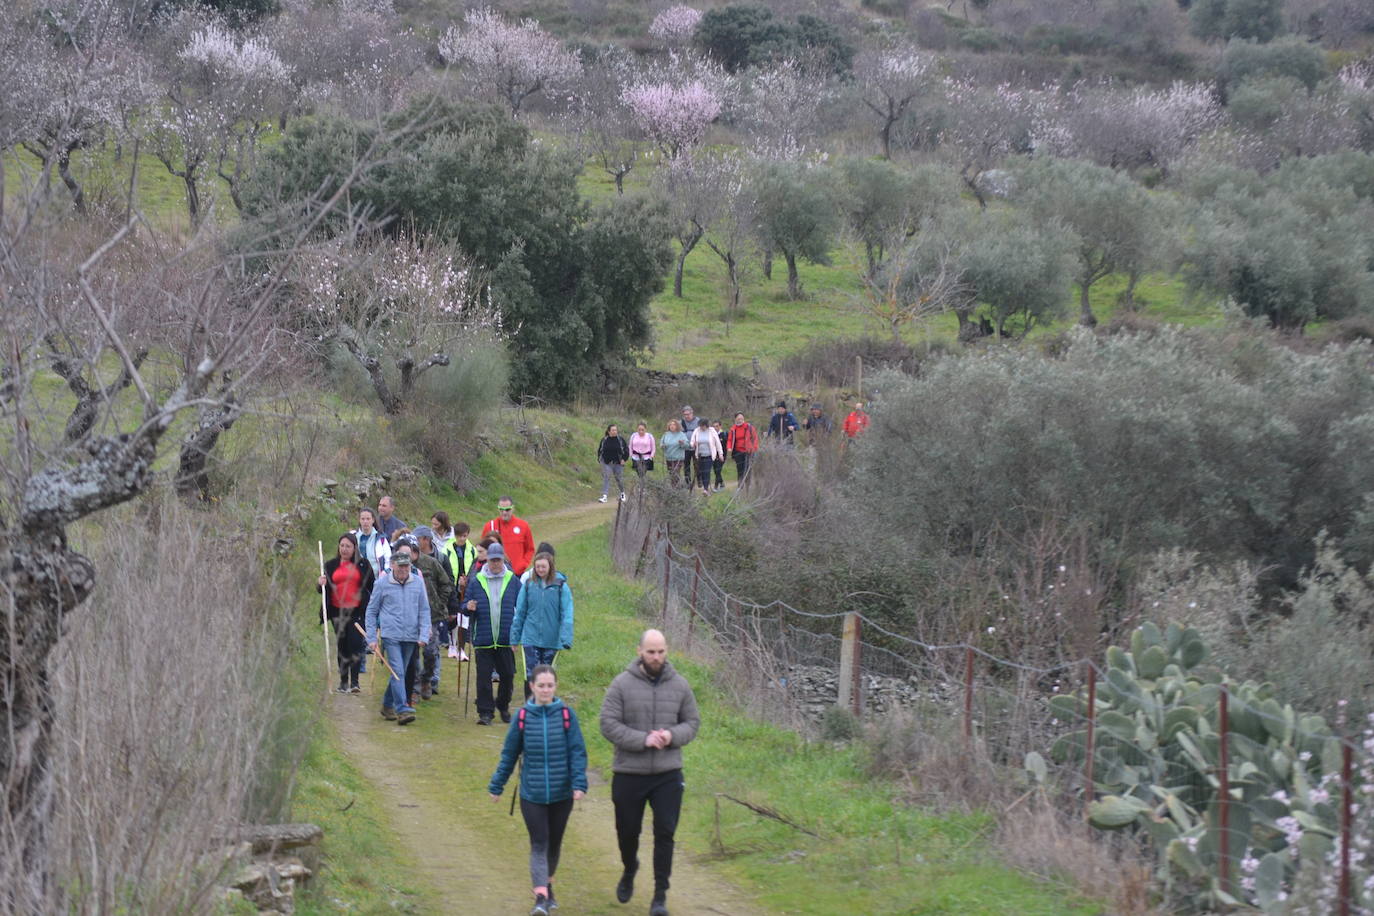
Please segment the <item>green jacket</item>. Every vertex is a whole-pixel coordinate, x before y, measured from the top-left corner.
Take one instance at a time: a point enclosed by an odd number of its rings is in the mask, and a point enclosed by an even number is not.
[[[432,556],[418,554],[413,560],[422,575],[425,585],[430,607],[430,619],[432,624],[447,618],[447,606],[450,595],[454,587],[454,581],[445,566]]]

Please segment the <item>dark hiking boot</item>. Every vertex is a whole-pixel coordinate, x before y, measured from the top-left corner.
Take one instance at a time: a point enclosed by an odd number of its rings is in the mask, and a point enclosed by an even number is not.
[[[511,723],[511,715],[508,709],[499,711],[501,721],[504,723]]]
[[[397,710],[397,719],[398,725],[408,725],[415,721],[416,718],[414,709],[408,706]]]
[[[634,887],[635,869],[626,869],[616,887],[616,897],[618,901],[623,904],[629,902],[633,895]]]
[[[660,896],[656,896],[652,902],[649,911],[649,916],[669,916],[669,912],[666,906],[665,899]]]
[[[432,695],[432,687],[428,682],[424,682],[420,687],[420,698],[423,700],[429,700]]]
[[[389,720],[397,720],[397,714],[393,709],[387,708],[383,708],[381,711],[382,718]]]
[[[480,715],[476,723],[480,726],[490,726],[492,723],[492,716],[488,714],[486,715]]]
[[[530,916],[549,916],[550,909],[549,900],[545,895],[540,894],[535,896],[535,902],[530,912]]]
[[[559,905],[554,893],[554,889],[551,882],[548,885],[548,909],[551,911],[558,909]]]

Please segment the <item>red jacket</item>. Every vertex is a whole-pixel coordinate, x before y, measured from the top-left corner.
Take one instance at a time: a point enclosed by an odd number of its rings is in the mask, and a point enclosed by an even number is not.
[[[745,423],[732,425],[728,431],[727,448],[730,452],[749,453],[757,452],[759,445],[757,430],[749,422]]]
[[[870,421],[867,413],[860,410],[854,410],[846,418],[843,424],[843,429],[846,435],[851,438],[856,436],[868,427]]]
[[[523,574],[532,560],[535,550],[535,544],[528,523],[523,519],[513,516],[508,520],[504,521],[498,517],[488,521],[482,531],[483,535],[493,531],[500,533],[502,545],[510,568],[517,576]]]

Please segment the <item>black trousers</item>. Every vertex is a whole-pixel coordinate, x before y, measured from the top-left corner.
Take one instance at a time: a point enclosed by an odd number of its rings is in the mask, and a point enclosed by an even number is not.
[[[683,480],[689,490],[693,487],[694,475],[693,463],[695,459],[694,452],[690,449],[684,450],[683,469]]]
[[[733,459],[736,467],[738,480],[742,483],[747,473],[751,457],[751,453],[737,452],[733,452]]]
[[[504,646],[491,648],[476,648],[476,693],[475,704],[479,716],[491,716],[494,711],[509,712],[515,678],[515,661],[512,647]],[[500,680],[494,701],[493,699],[491,677],[493,672],[499,674]]]
[[[520,798],[520,807],[530,841],[530,868],[532,888],[547,887],[556,873],[559,862],[563,837],[574,804],[571,798],[548,804],[540,804]]]
[[[649,775],[618,773],[613,774],[611,794],[614,806],[617,835],[623,866],[632,872],[638,868],[638,848],[646,802],[652,808],[654,842],[653,857],[655,896],[662,896],[668,890],[674,847],[674,838],[685,788],[683,770],[678,769],[662,773]]]

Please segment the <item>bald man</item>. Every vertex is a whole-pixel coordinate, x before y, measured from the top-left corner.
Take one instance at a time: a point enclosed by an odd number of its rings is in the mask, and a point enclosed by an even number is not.
[[[646,803],[653,811],[654,852],[653,857],[655,888],[649,916],[668,916],[666,903],[674,846],[674,837],[685,787],[682,769],[682,747],[695,737],[701,723],[691,685],[668,663],[666,640],[661,632],[650,628],[641,636],[636,659],[613,680],[604,697],[599,723],[603,736],[614,745],[612,792],[618,840],[624,871],[616,890],[617,899],[624,904],[632,898],[638,864],[638,847]]]

